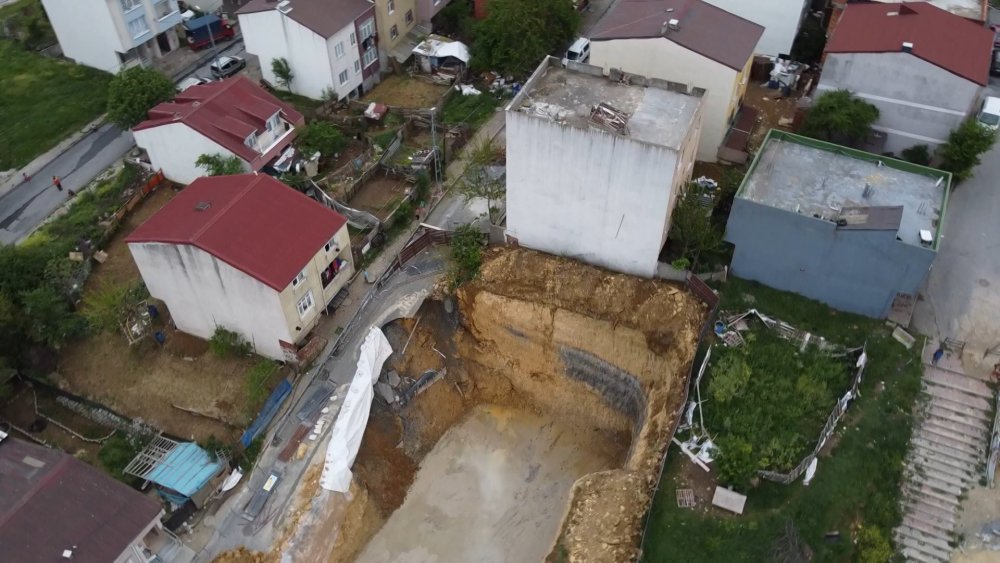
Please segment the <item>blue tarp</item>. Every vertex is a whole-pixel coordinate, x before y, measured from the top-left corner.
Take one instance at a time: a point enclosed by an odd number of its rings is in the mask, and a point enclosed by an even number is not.
[[[222,464],[217,460],[213,460],[209,454],[195,443],[179,443],[171,450],[167,454],[162,461],[155,466],[145,478],[153,483],[181,494],[185,497],[189,497],[201,490],[207,482],[222,470]]]
[[[241,443],[245,448],[249,446],[256,436],[264,431],[267,426],[276,414],[284,400],[285,400],[292,390],[292,385],[287,379],[283,379],[270,395],[261,410],[258,416],[251,425],[245,432],[241,438]]]

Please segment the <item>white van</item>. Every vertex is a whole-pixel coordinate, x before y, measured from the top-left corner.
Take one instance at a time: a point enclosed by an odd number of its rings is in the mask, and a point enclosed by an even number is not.
[[[988,97],[984,100],[982,108],[977,117],[977,119],[981,125],[993,130],[997,130],[1000,125],[1000,98],[994,97]]]
[[[582,63],[586,63],[589,61],[590,49],[590,40],[579,36],[573,43],[566,52],[564,58],[566,61],[570,61]]]

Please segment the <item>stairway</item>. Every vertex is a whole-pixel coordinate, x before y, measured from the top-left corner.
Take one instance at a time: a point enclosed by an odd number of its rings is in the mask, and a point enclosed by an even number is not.
[[[893,532],[899,550],[909,561],[928,562],[945,562],[950,560],[952,549],[951,544],[963,493],[978,483],[988,452],[992,419],[993,392],[985,380],[965,374],[959,357],[949,352],[935,367],[930,359],[938,344],[930,342],[923,351],[924,369],[922,384],[924,399],[910,443],[910,448],[905,462],[903,492],[903,522]]]

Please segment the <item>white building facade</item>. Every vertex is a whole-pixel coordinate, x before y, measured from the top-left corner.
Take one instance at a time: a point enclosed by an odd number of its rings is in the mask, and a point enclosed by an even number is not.
[[[294,76],[290,85],[291,92],[315,99],[323,99],[330,90],[338,100],[359,96],[379,82],[379,53],[375,38],[376,30],[374,5],[360,0],[351,0],[333,14],[325,13],[315,18],[308,13],[319,0],[294,0],[289,11],[280,10],[275,3],[258,0],[243,7],[238,13],[239,22],[247,52],[259,57],[263,78],[274,85],[281,85],[272,69],[272,61],[282,58],[286,60]]]
[[[137,65],[149,66],[151,60],[179,47],[184,37],[181,15],[176,0],[41,0],[64,55],[78,63],[112,73]]]
[[[525,246],[631,274],[650,277],[656,273],[659,253],[667,238],[672,210],[681,187],[690,179],[701,130],[701,93],[687,94],[651,86],[622,87],[602,76],[597,66],[571,64],[572,69],[561,69],[555,59],[547,58],[506,109],[507,169],[507,236]],[[606,115],[628,116],[622,129],[597,125],[582,108],[612,108]]]

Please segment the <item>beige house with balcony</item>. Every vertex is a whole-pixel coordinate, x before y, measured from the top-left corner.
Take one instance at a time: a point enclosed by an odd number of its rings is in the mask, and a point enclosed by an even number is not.
[[[41,0],[64,55],[80,64],[113,73],[125,68],[138,65],[148,66],[152,60],[178,48],[184,35],[182,30],[178,33],[182,20],[177,0]]]
[[[202,177],[183,190],[125,239],[151,296],[165,303],[178,329],[208,340],[219,327],[239,333],[259,354],[277,360],[291,360],[332,301],[354,274],[347,224],[344,217],[266,174]]]
[[[277,160],[296,137],[298,128],[304,125],[304,117],[290,105],[280,100],[244,76],[236,76],[226,80],[188,87],[172,101],[159,104],[149,111],[149,118],[132,129],[137,146],[145,150],[152,168],[162,170],[167,178],[178,183],[187,184],[204,175],[206,171],[194,164],[201,154],[220,154],[226,157],[235,156],[242,160],[245,172],[257,172]]]

